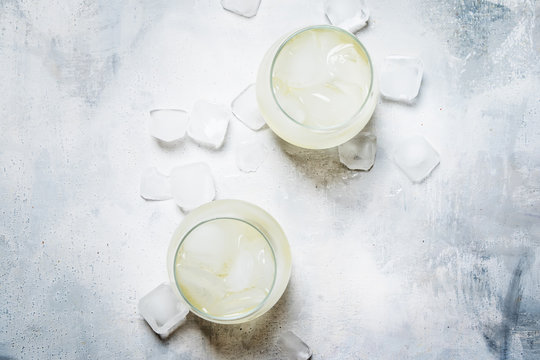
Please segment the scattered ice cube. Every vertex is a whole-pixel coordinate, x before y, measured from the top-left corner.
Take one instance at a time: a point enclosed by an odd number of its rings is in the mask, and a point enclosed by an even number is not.
[[[216,149],[220,148],[224,141],[228,126],[230,117],[230,111],[223,105],[214,104],[203,100],[199,100],[195,102],[191,115],[189,126],[187,131],[189,136],[198,143]]]
[[[154,166],[150,168],[145,169],[141,177],[140,192],[141,197],[147,200],[167,200],[172,198],[171,185],[168,177],[160,173]]]
[[[288,331],[281,334],[280,338],[278,340],[277,344],[281,351],[280,358],[288,359],[301,360],[305,360],[310,359],[312,355],[312,351],[307,344],[306,344],[297,336],[291,331]]]
[[[234,13],[241,16],[248,18],[252,17],[256,15],[260,5],[261,0],[221,0],[221,4],[224,9]]]
[[[356,32],[363,28],[367,23],[370,13],[365,0],[325,0],[324,5],[325,14],[330,22],[334,25],[338,26],[352,33]]]
[[[247,141],[239,144],[236,149],[236,162],[238,167],[241,171],[248,172],[255,172],[260,166],[264,161],[268,153],[267,147],[263,144],[257,141]]]
[[[170,177],[172,193],[174,199],[178,206],[187,211],[191,210],[205,203],[212,201],[215,197],[215,191],[214,182],[210,168],[206,163],[194,163],[175,167],[171,172]]]
[[[398,56],[388,56],[383,62],[380,74],[380,92],[387,99],[406,102],[410,103],[418,94],[422,79],[423,73],[423,63],[418,57]]]
[[[376,136],[368,132],[360,132],[357,136],[345,143],[339,146],[338,149],[340,161],[351,170],[363,170],[365,171],[370,170],[374,163],[376,151]]]
[[[164,339],[180,326],[185,318],[189,311],[187,307],[174,293],[169,284],[163,283],[141,298],[138,305],[138,309],[140,314],[150,326],[154,332]]]
[[[434,149],[426,140],[423,136],[416,135],[401,142],[396,148],[394,152],[394,160],[398,167],[414,182],[420,182],[428,176],[435,167],[439,164],[440,160],[439,154]]]
[[[156,109],[150,111],[150,134],[157,139],[167,142],[171,142],[180,139],[184,137],[189,123],[189,117],[187,111],[176,109]]]
[[[265,121],[260,112],[257,104],[255,84],[251,84],[238,95],[233,101],[231,105],[232,111],[236,118],[237,118],[249,128],[255,131],[261,129],[265,125]]]

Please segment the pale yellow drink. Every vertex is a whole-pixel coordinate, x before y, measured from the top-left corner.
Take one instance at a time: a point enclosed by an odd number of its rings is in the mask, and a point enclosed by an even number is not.
[[[190,212],[183,220],[172,237],[167,257],[167,264],[173,289],[187,304],[192,312],[209,321],[228,324],[245,322],[259,317],[271,308],[279,299],[285,290],[289,280],[292,265],[289,244],[283,231],[275,219],[262,209],[252,204],[238,200],[218,200],[206,204]]]
[[[377,100],[377,91],[371,61],[366,50],[356,37],[342,29],[331,26],[316,26],[299,30],[280,39],[269,49],[260,66],[257,81],[257,96],[260,109],[269,127],[285,140],[295,145],[308,148],[326,148],[339,145],[356,135],[368,122],[374,110]]]
[[[242,317],[256,309],[268,295],[273,286],[275,269],[275,261],[273,252],[266,239],[256,228],[241,220],[222,218],[208,221],[197,226],[187,235],[178,251],[175,262],[175,272],[176,280],[186,300],[194,307],[211,316],[224,319]]]

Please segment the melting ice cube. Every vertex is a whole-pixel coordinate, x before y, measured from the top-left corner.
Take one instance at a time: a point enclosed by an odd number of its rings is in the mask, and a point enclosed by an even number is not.
[[[310,359],[312,355],[312,351],[307,344],[306,344],[297,336],[291,331],[288,331],[281,334],[280,338],[278,340],[277,344],[281,351],[280,358],[288,359],[301,360],[305,360]]]
[[[215,197],[215,191],[214,182],[210,168],[206,163],[194,163],[176,167],[171,172],[170,177],[172,193],[174,199],[178,206],[185,211],[191,210],[205,203],[212,201]]]
[[[236,118],[237,118],[248,127],[253,130],[259,130],[265,125],[265,121],[260,112],[257,104],[255,84],[251,84],[238,95],[233,101],[231,105],[232,111]]]
[[[261,0],[221,0],[221,4],[224,9],[234,13],[241,16],[248,18],[252,17],[256,15],[260,5]]]
[[[156,109],[150,111],[150,134],[157,139],[167,142],[175,141],[184,137],[188,126],[189,120],[188,114],[186,111],[177,109]]]
[[[369,18],[369,10],[365,0],[325,0],[324,5],[325,14],[330,22],[334,25],[338,26],[352,33],[356,32],[363,28],[366,25]]]
[[[383,62],[380,75],[380,91],[383,96],[388,99],[397,101],[401,101],[410,103],[418,94],[422,79],[423,73],[423,63],[418,57],[398,56],[388,56]]]
[[[188,309],[174,293],[169,284],[163,283],[141,298],[138,305],[138,309],[141,316],[145,319],[152,329],[155,332],[163,338],[167,337],[180,326],[189,311]]]
[[[191,115],[189,126],[187,131],[189,136],[198,143],[216,149],[220,148],[224,141],[228,126],[230,117],[230,112],[224,105],[213,104],[203,100],[199,100],[195,102]]]
[[[172,198],[171,185],[168,177],[158,172],[158,171],[155,167],[151,167],[146,169],[143,173],[141,177],[140,192],[141,197],[147,200],[166,200]]]
[[[236,149],[236,162],[239,169],[245,172],[255,172],[260,166],[265,159],[267,155],[268,151],[267,147],[263,144],[257,141],[249,141],[247,142],[243,142],[238,145]]]
[[[345,143],[339,146],[338,149],[340,161],[351,170],[370,170],[374,163],[376,151],[376,136],[368,132],[360,132],[357,136]]]
[[[435,167],[439,164],[440,160],[439,154],[434,149],[426,140],[424,137],[417,135],[404,140],[400,143],[395,150],[394,155],[394,161],[397,165],[413,182],[420,182],[428,176]]]

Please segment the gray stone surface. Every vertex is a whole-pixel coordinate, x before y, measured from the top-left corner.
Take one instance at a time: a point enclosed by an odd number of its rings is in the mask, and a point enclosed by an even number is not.
[[[255,133],[232,119],[224,146],[218,153],[187,141],[166,145],[156,142],[147,132],[148,110],[155,108],[190,108],[197,98],[229,104],[255,77],[259,61],[274,39],[291,29],[325,21],[321,1],[264,0],[255,18],[245,19],[222,9],[219,1],[145,1],[117,2],[0,0],[0,359],[90,358],[95,359],[278,359],[276,340],[284,330],[292,330],[313,348],[314,359],[539,359],[540,347],[540,6],[538,1],[438,1],[434,0],[370,1],[370,22],[359,34],[377,64],[394,53],[421,57],[425,67],[421,92],[411,106],[381,100],[367,129],[378,136],[377,160],[370,172],[351,172],[339,163],[337,150],[313,151],[297,149],[278,140],[268,128]],[[204,161],[212,166],[219,198],[239,198],[258,204],[275,216],[289,236],[293,255],[293,274],[287,291],[273,310],[250,324],[226,326],[205,322],[190,314],[186,324],[166,341],[159,340],[137,313],[137,300],[166,278],[165,255],[171,234],[184,215],[172,201],[146,203],[139,195],[140,173],[152,165],[166,173],[176,165]],[[398,140],[415,132],[425,136],[441,155],[441,163],[424,183],[413,185],[388,157]],[[256,173],[244,174],[235,166],[234,149],[237,142],[257,139],[271,151]]]

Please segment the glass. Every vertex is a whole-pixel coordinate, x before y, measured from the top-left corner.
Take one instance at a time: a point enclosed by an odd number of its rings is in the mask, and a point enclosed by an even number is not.
[[[327,25],[317,25],[308,27],[286,34],[275,42],[266,53],[260,65],[257,77],[257,99],[261,112],[270,128],[281,138],[294,145],[311,149],[322,149],[337,146],[349,140],[362,130],[373,114],[378,98],[378,85],[374,76],[372,63],[367,51],[361,42],[352,34],[338,27]],[[355,47],[367,64],[369,70],[367,78],[366,93],[353,115],[344,121],[328,126],[319,126],[307,125],[298,120],[296,116],[289,114],[284,108],[278,99],[274,82],[275,66],[284,48],[289,44],[307,33],[320,32],[332,33],[342,38]]]
[[[238,200],[219,200],[204,205],[194,210],[186,216],[175,232],[170,243],[167,258],[167,265],[172,288],[174,292],[186,302],[192,312],[202,318],[213,322],[227,324],[240,323],[252,320],[260,316],[270,309],[279,299],[285,290],[289,280],[292,264],[289,245],[285,235],[278,223],[267,212],[252,204]],[[260,235],[261,243],[269,248],[268,257],[273,267],[269,281],[268,291],[263,299],[248,311],[243,311],[237,314],[218,315],[214,314],[203,307],[200,302],[193,301],[194,297],[186,291],[186,286],[177,275],[177,265],[180,266],[179,255],[197,231],[211,225],[218,225],[222,226],[226,223],[235,224],[235,229],[242,229],[239,231],[250,231],[254,234]],[[183,271],[182,267],[178,267],[179,271]],[[207,289],[211,291],[216,289]]]

